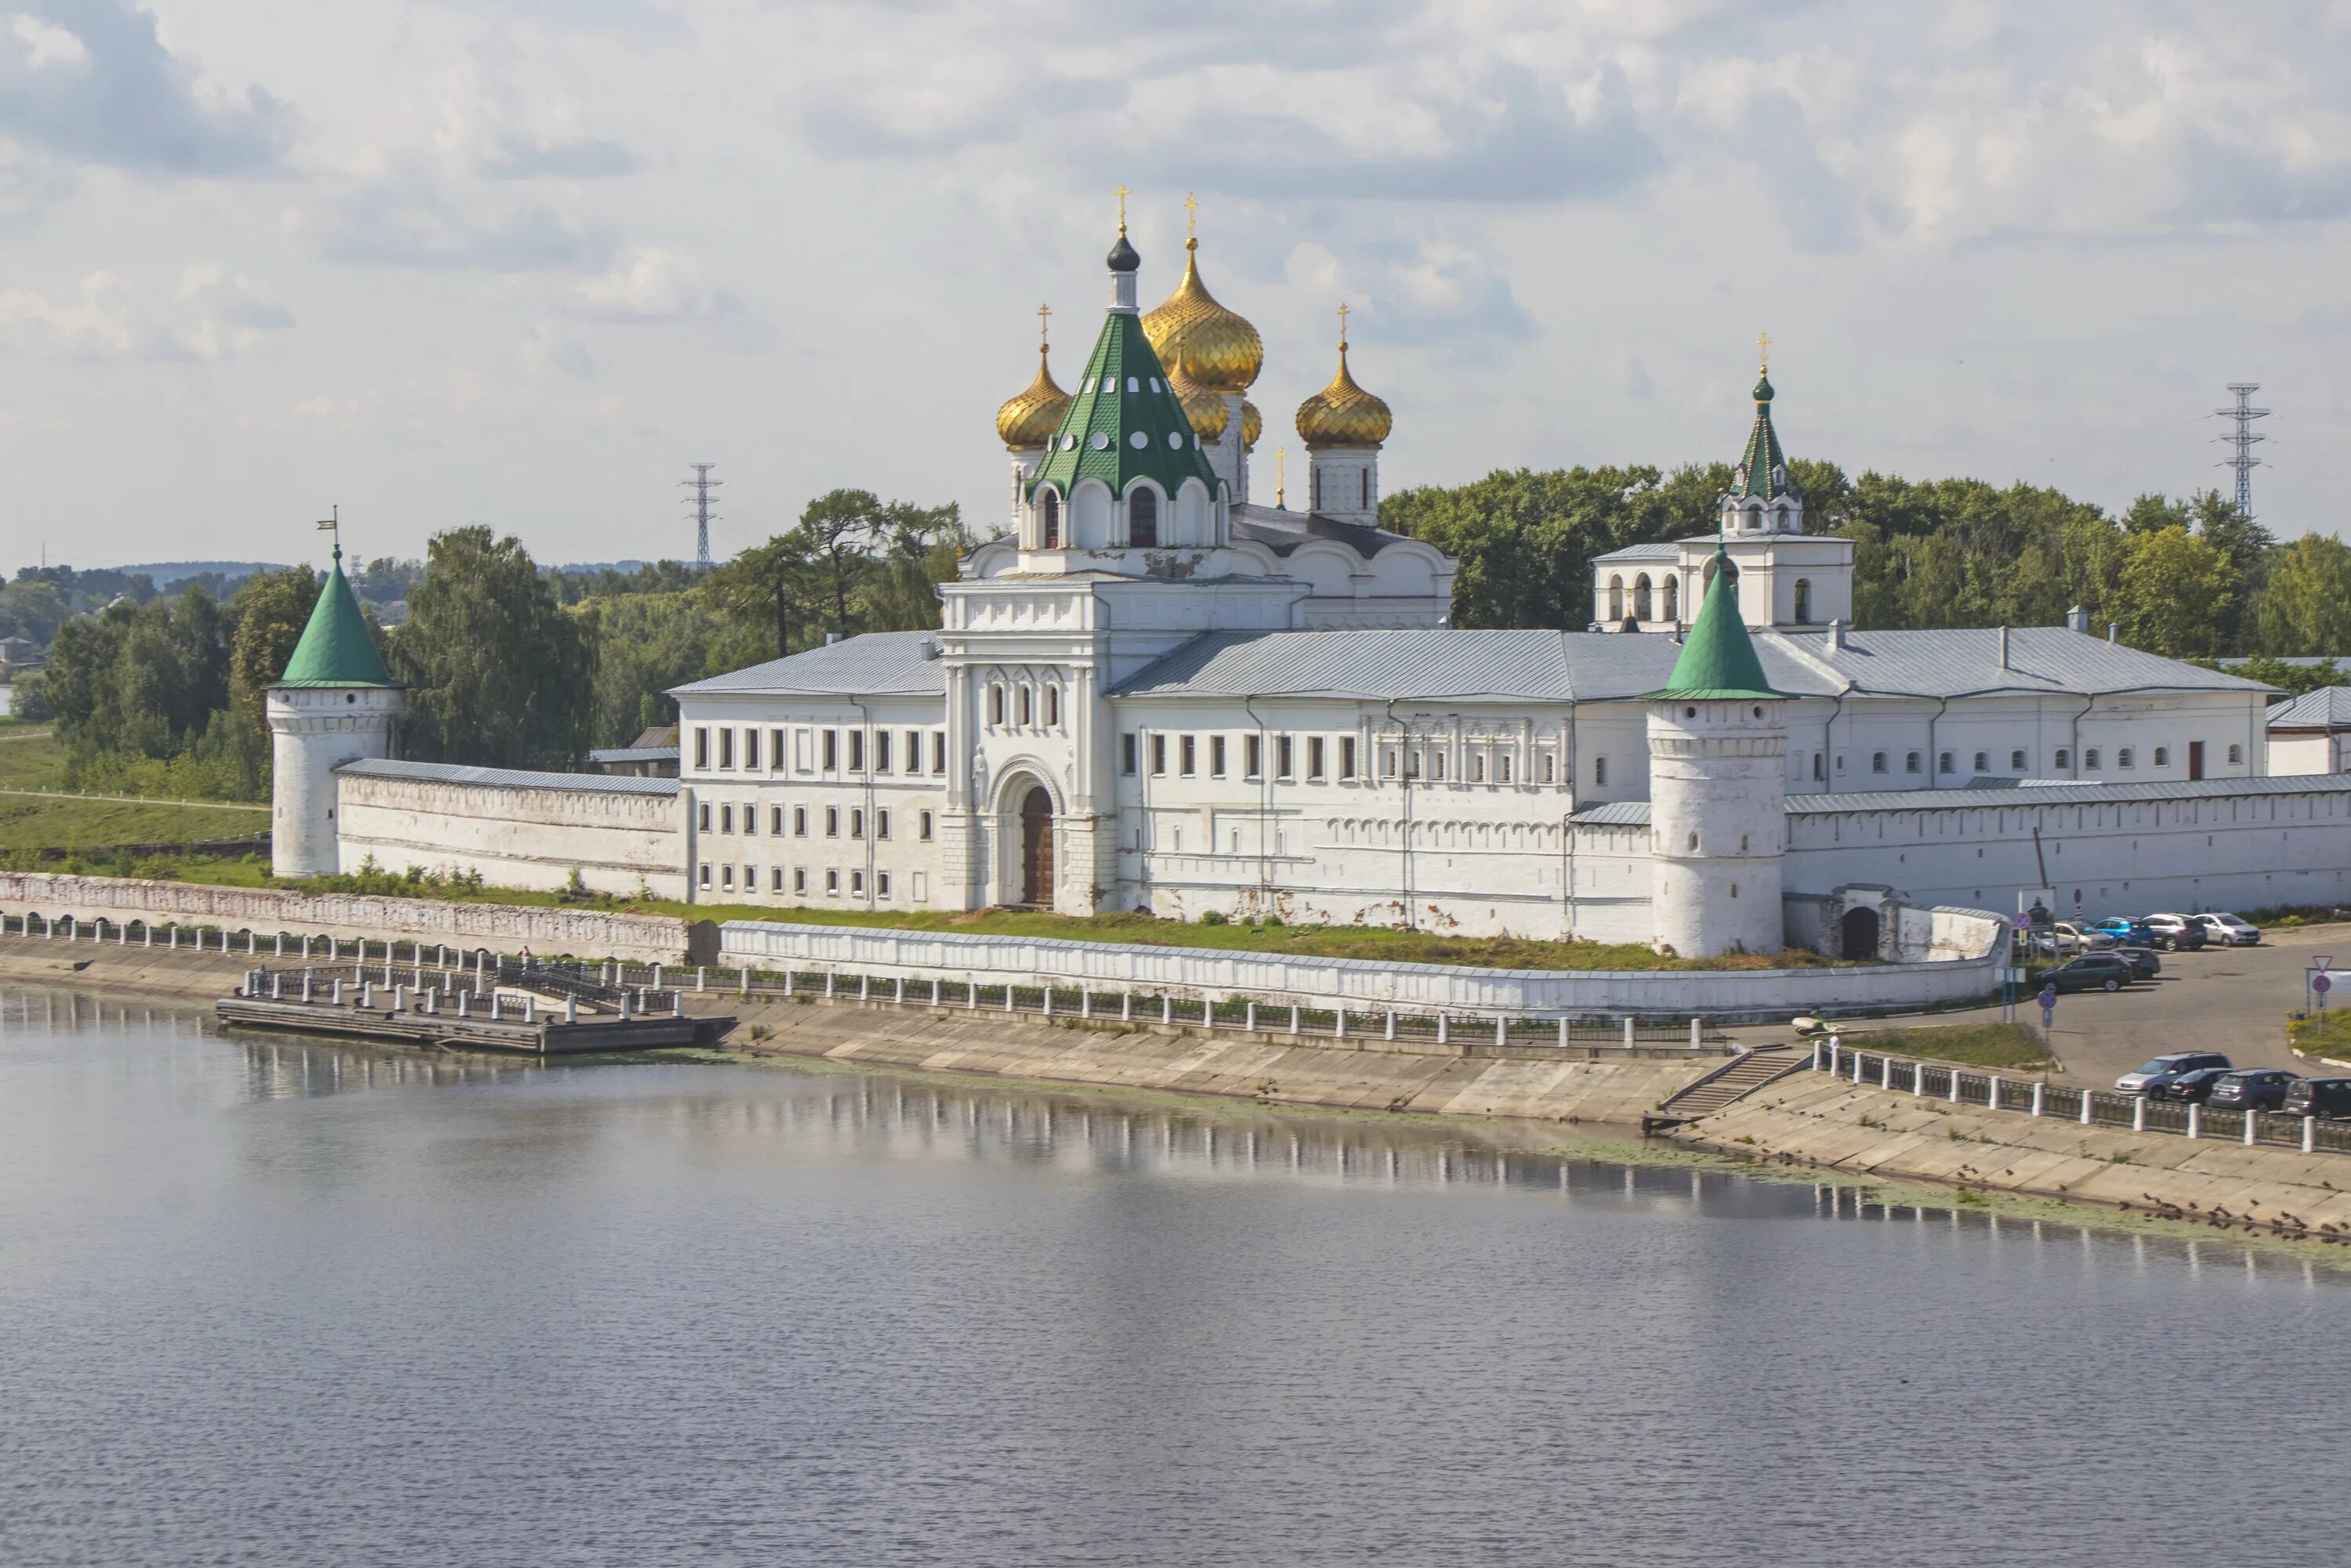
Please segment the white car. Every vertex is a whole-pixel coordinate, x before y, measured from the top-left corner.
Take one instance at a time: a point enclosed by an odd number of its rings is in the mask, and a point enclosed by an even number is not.
[[[2205,929],[2210,941],[2219,944],[2232,946],[2246,946],[2258,945],[2262,937],[2260,929],[2232,914],[2214,912],[2199,914],[2195,918]]]

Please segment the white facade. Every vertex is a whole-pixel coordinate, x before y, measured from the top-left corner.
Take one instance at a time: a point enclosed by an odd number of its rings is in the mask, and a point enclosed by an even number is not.
[[[397,687],[278,687],[266,693],[266,716],[273,737],[272,874],[292,877],[334,874],[341,869],[335,769],[347,762],[389,756],[392,724],[402,709],[402,694]]]

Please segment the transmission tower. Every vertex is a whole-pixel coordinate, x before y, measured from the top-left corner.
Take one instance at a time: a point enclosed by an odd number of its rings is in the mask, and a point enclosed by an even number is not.
[[[695,478],[681,482],[681,486],[695,491],[688,503],[697,522],[696,566],[705,570],[711,566],[709,525],[716,514],[712,509],[710,491],[722,486],[724,482],[712,480],[707,476],[716,465],[711,463],[697,463],[688,465],[695,472]]]
[[[2252,454],[2253,445],[2267,439],[2252,430],[2252,422],[2269,415],[2271,410],[2251,406],[2251,396],[2259,390],[2259,383],[2230,383],[2228,389],[2236,398],[2233,406],[2214,411],[2215,416],[2232,421],[2234,431],[2220,439],[2233,449],[2233,455],[2220,464],[2235,471],[2235,503],[2241,518],[2252,519],[2252,470],[2262,464]]]

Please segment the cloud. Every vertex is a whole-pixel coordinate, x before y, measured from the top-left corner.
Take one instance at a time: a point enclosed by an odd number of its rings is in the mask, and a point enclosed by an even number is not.
[[[524,80],[531,64],[512,42],[502,37],[480,42],[444,74],[437,91],[440,125],[434,142],[452,165],[493,179],[604,179],[632,173],[640,164],[637,156],[617,141],[588,131],[574,98],[555,85]]]
[[[68,361],[216,361],[246,357],[259,349],[265,334],[287,331],[296,324],[293,313],[246,276],[231,274],[217,262],[189,267],[167,306],[152,306],[135,282],[105,269],[86,276],[72,295],[57,299],[32,289],[0,292],[0,343]]]
[[[677,251],[660,247],[636,247],[620,256],[608,272],[578,285],[575,294],[579,313],[599,320],[627,323],[671,322],[707,318],[733,312],[738,305],[694,258]]]
[[[0,134],[72,161],[159,175],[227,176],[277,169],[292,138],[291,116],[267,91],[254,86],[233,88],[207,79],[161,43],[154,17],[122,0],[23,0],[28,7],[0,29]]]
[[[586,347],[576,338],[562,334],[544,323],[534,326],[520,348],[523,361],[541,371],[550,371],[577,380],[591,380],[596,374],[596,363]]]
[[[504,190],[475,188],[450,179],[431,164],[411,161],[392,172],[350,183],[315,209],[298,210],[287,216],[287,227],[311,238],[322,254],[337,261],[504,273],[587,269],[602,266],[613,253],[614,242],[603,224],[549,201],[516,198]]]

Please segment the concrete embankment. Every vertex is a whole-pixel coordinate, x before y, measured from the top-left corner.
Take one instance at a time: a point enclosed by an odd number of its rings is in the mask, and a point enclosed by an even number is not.
[[[1723,1061],[1719,1055],[1564,1060],[1474,1055],[1459,1048],[1301,1045],[1265,1033],[1202,1032],[1149,1025],[1080,1025],[1076,1020],[844,1001],[750,999],[717,990],[688,999],[695,1010],[733,1013],[739,1020],[726,1047],[746,1054],[820,1057],[842,1064],[1210,1094],[1300,1105],[1616,1124],[1637,1131],[1645,1111]],[[172,952],[109,944],[0,938],[0,979],[208,1001],[228,992],[254,962],[241,954]]]
[[[1963,1105],[1860,1085],[1823,1072],[1800,1072],[1667,1134],[1684,1144],[1761,1162],[1886,1180],[1913,1181],[2104,1205],[2142,1213],[2170,1213],[2236,1229],[2351,1239],[2351,1156],[2130,1131]]]

